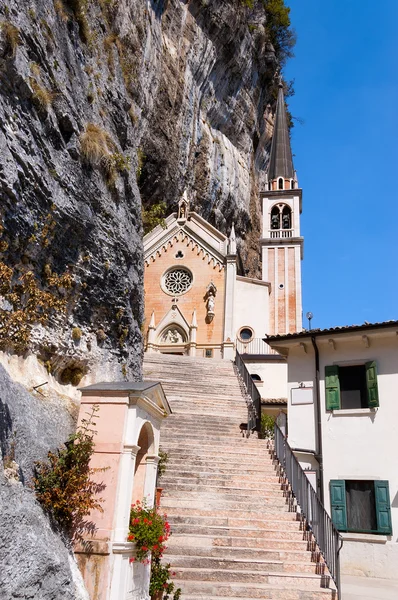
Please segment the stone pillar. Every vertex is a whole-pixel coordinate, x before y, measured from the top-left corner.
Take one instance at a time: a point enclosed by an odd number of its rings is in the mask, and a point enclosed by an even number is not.
[[[224,336],[223,349],[223,358],[231,360],[234,358],[234,342],[235,338],[234,315],[235,286],[236,278],[236,255],[228,255],[226,258],[226,279],[225,302]]]
[[[144,497],[145,497],[147,506],[151,508],[155,505],[155,490],[157,475],[157,469],[160,458],[158,455],[148,455],[146,458],[146,468],[144,488]]]
[[[192,321],[190,327],[189,353],[190,356],[196,356],[197,340],[197,327],[196,308],[193,312],[192,317]]]
[[[155,334],[156,329],[155,322],[155,315],[153,310],[151,317],[150,323],[148,328],[148,332],[147,347],[146,352],[150,353],[154,353],[155,351],[154,347],[156,339]]]
[[[113,542],[125,542],[127,538],[129,526],[130,509],[133,490],[135,466],[137,454],[141,448],[136,445],[125,445],[122,452],[119,467],[119,476],[118,487],[116,496],[115,517],[115,528],[113,532]]]

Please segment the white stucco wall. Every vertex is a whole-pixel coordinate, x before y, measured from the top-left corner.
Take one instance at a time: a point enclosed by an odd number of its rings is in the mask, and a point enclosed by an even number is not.
[[[287,398],[287,362],[273,360],[269,362],[265,362],[245,360],[246,367],[251,374],[257,374],[262,378],[262,383],[256,384],[263,399]]]
[[[398,579],[398,470],[397,466],[398,452],[398,337],[396,331],[392,329],[338,335],[334,337],[320,336],[316,338],[320,356],[320,399],[322,426],[324,470],[324,501],[326,509],[330,514],[330,500],[329,483],[331,479],[389,480],[393,535],[343,534],[345,540],[342,552],[342,569],[343,573]],[[367,409],[326,411],[324,374],[326,366],[336,364],[343,366],[365,363],[372,360],[376,361],[378,374],[379,406],[376,410]],[[315,405],[291,405],[291,390],[301,383],[315,386],[314,352],[309,338],[289,342],[288,371],[289,402],[288,406],[289,442],[292,447],[316,448],[316,422]]]
[[[269,301],[269,287],[266,283],[248,278],[237,277],[235,285],[234,318],[235,333],[237,338],[240,328],[247,326],[253,329],[255,338],[262,338],[267,333],[268,329]]]

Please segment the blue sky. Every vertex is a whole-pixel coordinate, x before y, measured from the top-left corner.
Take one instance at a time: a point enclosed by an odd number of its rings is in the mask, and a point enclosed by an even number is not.
[[[305,238],[303,268],[303,310],[306,327],[305,313],[310,310],[314,315],[312,323],[313,328],[398,319],[398,47],[398,0],[314,0],[285,0],[291,8],[291,19],[298,37],[294,58],[289,61],[284,71],[286,79],[295,79],[295,96],[288,100],[292,114],[304,120],[303,126],[296,122],[292,135],[293,154],[300,185],[303,189],[302,234]]]

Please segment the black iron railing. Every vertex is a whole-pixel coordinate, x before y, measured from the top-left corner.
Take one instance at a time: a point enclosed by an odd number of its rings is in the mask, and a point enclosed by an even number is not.
[[[341,596],[340,583],[340,568],[339,555],[342,545],[342,538],[333,523],[323,506],[317,494],[310,483],[305,473],[294,454],[280,428],[275,424],[274,450],[280,466],[282,476],[286,481],[286,490],[290,490],[300,509],[300,515],[304,525],[304,530],[313,534],[314,539],[312,549],[315,562],[319,562],[321,557],[316,555],[321,553],[329,572],[336,586],[339,600]]]
[[[247,435],[254,431],[261,432],[261,397],[259,392],[253,381],[253,380],[242,358],[238,351],[236,351],[235,362],[238,372],[245,387],[247,395],[248,414]]]

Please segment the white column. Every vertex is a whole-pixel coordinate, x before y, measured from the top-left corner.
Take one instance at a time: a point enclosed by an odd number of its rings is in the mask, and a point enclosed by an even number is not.
[[[153,310],[151,317],[150,323],[148,329],[147,352],[149,353],[154,353],[155,333],[156,328],[155,323],[155,315]]]
[[[230,340],[230,342],[235,342],[234,313],[235,288],[236,276],[236,255],[228,255],[226,258],[226,280],[225,303],[224,333],[224,341]]]
[[[134,476],[136,457],[141,447],[135,445],[125,445],[120,459],[118,490],[115,505],[115,524],[113,536],[113,541],[120,542],[125,542],[127,538],[129,526],[130,510],[134,480]]]
[[[157,468],[160,457],[156,455],[147,455],[146,460],[146,466],[144,486],[144,497],[145,497],[147,506],[151,508],[154,506],[155,500],[155,488],[156,484]]]
[[[189,353],[190,356],[196,356],[197,340],[197,324],[196,309],[194,309],[192,316],[192,321],[190,327]]]
[[[135,597],[129,593],[134,583],[132,580],[129,560],[134,554],[134,544],[127,542],[127,537],[129,528],[130,510],[134,480],[134,476],[136,457],[141,447],[135,445],[124,445],[120,460],[117,494],[115,503],[113,539],[110,544],[111,548],[111,572],[110,579],[111,583],[108,596],[109,600],[124,600]]]

